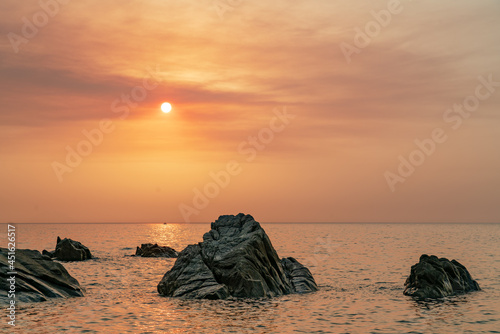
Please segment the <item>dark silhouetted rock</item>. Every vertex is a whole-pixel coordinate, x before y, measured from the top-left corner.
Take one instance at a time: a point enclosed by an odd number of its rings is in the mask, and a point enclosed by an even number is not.
[[[58,236],[56,248],[53,254],[56,259],[63,261],[81,261],[93,258],[92,257],[90,250],[79,242],[66,238],[61,240]],[[47,252],[49,256],[50,256],[51,252]]]
[[[273,297],[291,293],[298,293],[316,291],[317,287],[309,270],[292,258],[280,260],[267,235],[258,222],[249,215],[240,214],[236,216],[231,215],[221,216],[218,220],[211,224],[211,230],[203,236],[203,242],[189,246],[181,252],[172,269],[166,273],[158,285],[158,292],[165,296],[202,299],[223,299],[230,296],[256,298]]]
[[[83,296],[83,292],[78,281],[67,272],[63,265],[50,259],[36,250],[20,249],[16,249],[15,256],[15,287],[15,300],[25,302],[34,302],[45,301],[51,298],[64,298],[76,296]],[[0,302],[5,303],[9,303],[8,293],[10,288],[7,279],[11,277],[8,259],[8,250],[4,248],[0,248],[0,279],[2,283],[0,286]]]
[[[432,298],[438,298],[480,290],[478,283],[474,281],[466,268],[461,264],[455,260],[450,261],[445,258],[439,258],[433,255],[429,256],[424,254],[420,258],[419,262],[411,267],[411,273],[405,283],[404,294],[410,296],[420,299]]]
[[[176,251],[172,248],[165,246],[159,246],[156,244],[146,243],[148,244],[141,244],[141,247],[137,247],[135,256],[148,257],[163,257],[176,258],[178,255],[177,251]]]

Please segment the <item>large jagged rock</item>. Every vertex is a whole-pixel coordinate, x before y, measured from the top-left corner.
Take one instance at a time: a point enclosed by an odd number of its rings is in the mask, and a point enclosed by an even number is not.
[[[0,248],[0,279],[2,283],[0,286],[0,302],[7,303],[11,300],[8,296],[10,289],[7,279],[15,277],[15,300],[25,302],[36,302],[45,301],[51,298],[64,298],[84,295],[78,281],[69,274],[62,264],[54,261],[48,257],[43,255],[38,250],[20,249],[16,249],[15,254],[14,270],[9,269],[8,256],[8,250],[4,248]],[[14,275],[8,273],[13,271],[17,273]]]
[[[88,248],[80,243],[80,242],[65,238],[61,240],[60,237],[57,237],[56,247],[54,251],[48,252],[50,251],[43,250],[42,254],[61,261],[83,261],[92,258],[92,254]]]
[[[222,216],[216,221],[211,224],[211,230],[203,236],[203,242],[195,245],[191,245],[181,252],[172,269],[166,273],[158,285],[158,292],[165,296],[201,299],[223,299],[230,296],[256,298],[273,297],[291,293],[300,293],[316,291],[317,286],[309,270],[292,258],[280,260],[267,235],[258,222],[254,220],[252,216],[239,213],[237,216],[230,215]]]
[[[165,295],[173,297],[183,297],[189,299],[224,299],[230,296],[229,290],[226,285],[217,282],[212,272],[205,263],[201,256],[201,248],[199,244],[187,246],[179,255],[173,268],[165,274],[158,287],[159,293]]]
[[[148,243],[146,244],[141,244],[141,247],[137,247],[135,256],[148,257],[163,257],[174,258],[178,257],[178,252],[174,249],[167,246],[158,246],[158,244],[154,244]]]
[[[467,269],[461,264],[455,260],[450,261],[445,258],[439,258],[433,255],[429,256],[425,254],[420,257],[419,262],[411,267],[411,272],[405,283],[404,294],[410,296],[420,299],[431,299],[438,298],[480,290],[479,284],[473,280]]]

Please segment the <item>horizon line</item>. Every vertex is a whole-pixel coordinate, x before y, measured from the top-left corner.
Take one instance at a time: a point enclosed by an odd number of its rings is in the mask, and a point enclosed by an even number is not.
[[[371,222],[258,222],[261,224],[500,224],[500,222],[378,222],[375,221]],[[167,224],[177,224],[181,225],[192,224],[208,224],[213,222],[204,221],[206,222],[6,222],[1,224]]]

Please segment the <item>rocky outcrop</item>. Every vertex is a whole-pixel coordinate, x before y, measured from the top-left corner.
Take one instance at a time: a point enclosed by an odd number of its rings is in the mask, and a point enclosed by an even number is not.
[[[455,260],[450,261],[445,258],[439,258],[433,255],[429,256],[424,254],[420,258],[419,262],[411,267],[411,272],[405,283],[404,294],[410,296],[420,299],[433,298],[438,298],[480,290],[479,284],[473,280],[467,269],[461,264]]]
[[[292,285],[294,291],[298,293],[307,293],[317,291],[317,286],[309,270],[295,259],[291,257],[281,259],[281,263],[289,280]]]
[[[53,258],[55,258],[55,251],[48,251],[44,249],[42,252],[42,255],[47,256],[52,259]]]
[[[229,288],[226,285],[218,283],[209,267],[204,262],[201,255],[201,248],[199,244],[187,246],[179,255],[172,269],[166,273],[157,288],[159,293],[166,296],[177,297],[181,297],[189,299],[224,299],[230,296]]]
[[[137,247],[135,256],[148,257],[162,257],[175,258],[178,256],[178,252],[174,249],[166,246],[158,246],[158,244],[154,244],[148,243],[146,244],[141,244],[141,247]]]
[[[65,238],[61,240],[58,236],[55,250],[50,252],[45,250],[43,250],[42,254],[61,261],[81,261],[91,259],[92,255],[89,249],[85,246],[80,243],[80,242]]]
[[[36,302],[45,301],[51,298],[64,298],[76,296],[83,296],[83,292],[78,281],[69,274],[62,264],[54,261],[48,257],[43,255],[38,250],[16,249],[15,254],[14,270],[9,267],[8,249],[0,248],[0,279],[3,283],[0,286],[0,302],[5,303],[9,303],[10,299],[8,296],[10,289],[10,281],[6,281],[14,276],[15,284],[15,300],[25,302]],[[15,272],[16,274],[10,274],[10,272]]]
[[[211,230],[203,236],[203,242],[189,246],[181,252],[172,269],[166,273],[158,285],[158,292],[165,296],[201,299],[223,299],[230,296],[255,298],[274,297],[291,293],[299,293],[316,291],[317,287],[314,279],[308,269],[292,258],[280,260],[267,235],[258,222],[249,215],[240,214],[236,216],[231,215],[223,216],[211,224]]]

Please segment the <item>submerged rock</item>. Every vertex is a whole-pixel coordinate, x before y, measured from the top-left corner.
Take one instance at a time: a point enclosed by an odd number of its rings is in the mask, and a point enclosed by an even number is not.
[[[421,299],[430,298],[438,298],[480,290],[479,284],[473,280],[467,269],[461,264],[455,260],[450,261],[445,258],[439,258],[433,255],[429,256],[424,254],[420,258],[419,262],[411,267],[411,272],[405,283],[404,294],[410,296]]]
[[[203,242],[189,246],[181,252],[172,269],[166,273],[158,285],[158,291],[161,295],[194,299],[224,299],[231,296],[256,298],[265,297],[274,297],[291,293],[299,293],[317,291],[317,286],[309,270],[292,258],[280,260],[267,235],[258,222],[254,220],[252,216],[241,214],[236,216],[230,215],[220,216],[218,220],[211,224],[211,230],[203,236]]]
[[[54,251],[50,251],[43,250],[42,254],[61,261],[81,261],[93,258],[92,257],[90,250],[79,242],[74,240],[65,238],[61,240],[60,237],[57,237],[56,247]]]
[[[8,260],[8,250],[4,248],[0,248],[0,279],[4,283],[0,285],[0,302],[7,303],[11,300],[8,296],[10,289],[10,282],[6,280],[14,276],[15,282],[15,300],[25,302],[36,302],[45,301],[51,298],[64,298],[76,296],[80,297],[84,295],[78,281],[69,274],[63,265],[43,255],[38,250],[20,249],[16,249],[15,254],[14,270],[11,270]],[[9,273],[13,271],[17,273],[13,275]]]
[[[146,244],[141,244],[141,247],[137,247],[135,256],[148,257],[164,257],[175,258],[178,256],[178,252],[174,249],[166,246],[158,246],[158,244],[154,244],[148,243]]]

